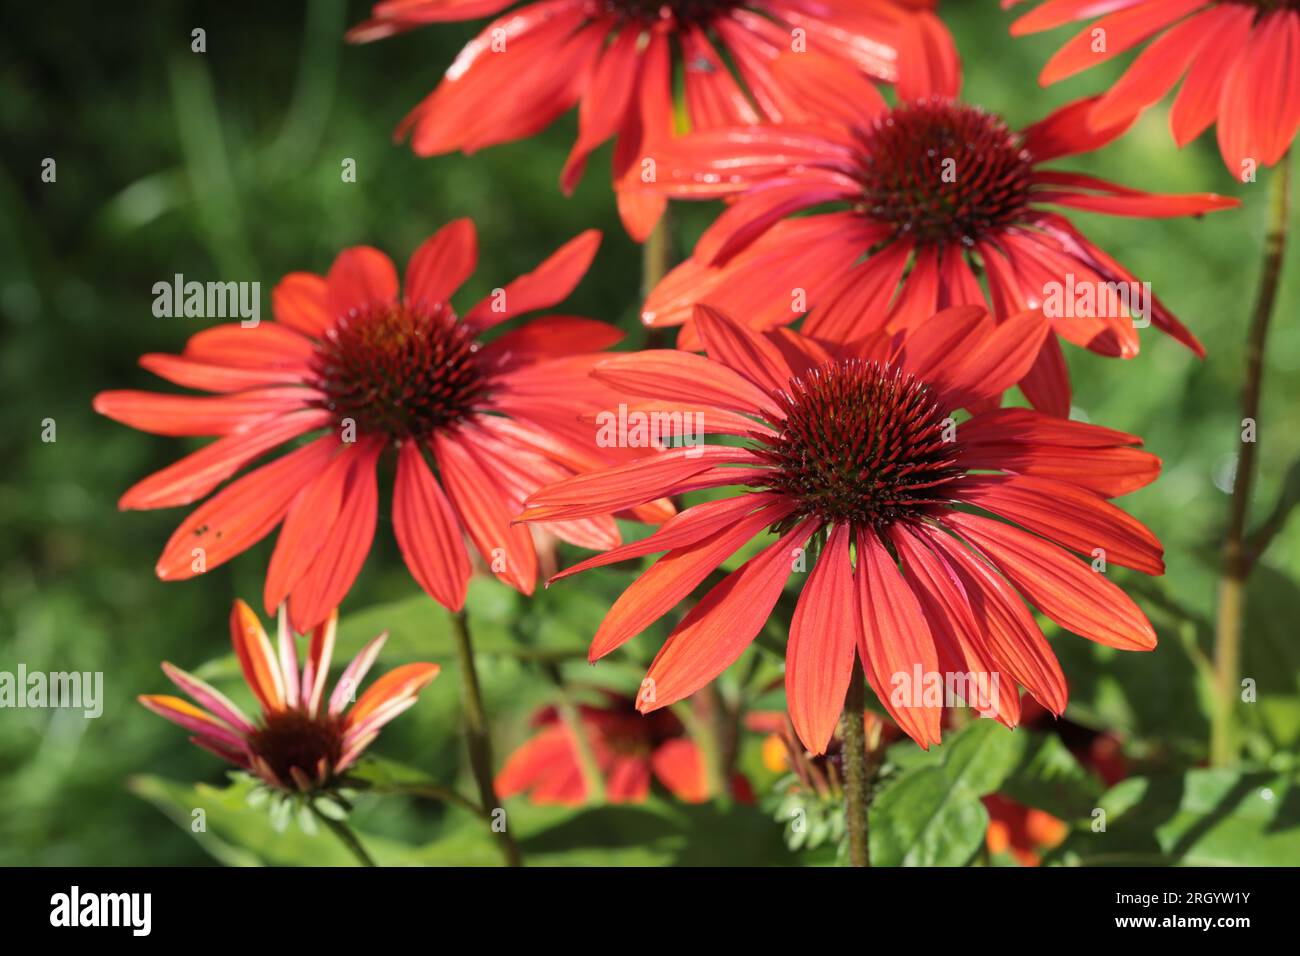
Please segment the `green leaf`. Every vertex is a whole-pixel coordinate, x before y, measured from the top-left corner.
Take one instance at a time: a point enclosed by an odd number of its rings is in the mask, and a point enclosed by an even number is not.
[[[1103,794],[1098,805],[1103,814],[1091,827],[1078,829],[1049,857],[1052,862],[1093,865],[1291,866],[1300,858],[1300,783],[1297,778],[1269,773],[1199,768],[1179,775],[1128,778]],[[1092,829],[1104,822],[1105,832]]]
[[[219,862],[231,866],[296,865],[348,866],[356,864],[351,854],[330,834],[309,835],[287,821],[278,830],[270,807],[289,806],[279,801],[252,807],[247,800],[254,787],[248,780],[237,780],[223,789],[206,784],[186,785],[151,776],[137,776],[130,779],[128,786],[131,791],[154,805],[190,835]],[[200,810],[203,828],[196,830],[196,812]],[[377,848],[365,841],[372,853]]]
[[[1190,763],[1203,757],[1209,732],[1208,707],[1211,697],[1203,650],[1210,645],[1210,629],[1203,619],[1174,605],[1158,586],[1134,576],[1123,581],[1145,611],[1158,635],[1159,645],[1153,653],[1140,653],[1105,647],[1058,630],[1051,643],[1069,680],[1070,699],[1066,717],[1091,729],[1116,731],[1137,743],[1137,749],[1181,758]],[[1048,624],[1045,629],[1050,635],[1054,628]]]
[[[1099,780],[1082,765],[1054,733],[1029,734],[1022,760],[998,791],[1022,804],[1040,809],[1064,820],[1087,819],[1098,803],[1103,788]]]
[[[517,826],[525,859],[538,865],[614,865],[731,866],[790,865],[798,861],[783,843],[782,831],[758,807],[735,804],[682,804],[653,798],[640,804],[596,807],[561,813],[525,805],[511,811],[511,826]],[[543,815],[551,815],[551,820],[539,827]]]
[[[966,864],[982,845],[989,819],[980,797],[998,789],[1023,758],[1027,735],[1014,733],[990,720],[979,720],[958,733],[943,746],[941,762],[914,763],[904,769],[883,790],[871,806],[870,817],[871,858],[880,866],[954,866]]]

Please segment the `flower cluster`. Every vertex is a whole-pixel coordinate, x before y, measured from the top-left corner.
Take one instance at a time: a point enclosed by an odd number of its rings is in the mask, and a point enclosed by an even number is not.
[[[1133,358],[1148,324],[1203,357],[1197,337],[1136,273],[1089,239],[1072,212],[1150,219],[1227,211],[1239,202],[1213,193],[1157,194],[1055,165],[1107,147],[1182,79],[1170,120],[1180,146],[1214,125],[1229,169],[1278,163],[1300,128],[1300,11],[1294,3],[1194,0],[1044,1],[1013,24],[1018,35],[1091,18],[1110,36],[1101,53],[1080,33],[1045,66],[1043,83],[1056,82],[1139,45],[1149,44],[1109,91],[1069,103],[1022,129],[961,97],[961,60],[931,0],[384,0],[347,36],[362,43],[436,23],[491,18],[397,131],[420,156],[472,151],[535,134],[576,106],[578,134],[560,179],[572,191],[593,151],[612,138],[614,195],[629,234],[649,238],[671,200],[723,200],[725,207],[684,260],[655,283],[639,311],[645,326],[679,328],[675,347],[612,352],[623,332],[600,320],[544,313],[567,297],[593,263],[601,237],[584,231],[527,274],[462,308],[451,302],[477,265],[476,229],[467,219],[448,224],[414,250],[401,281],[390,257],[369,245],[343,249],[325,274],[293,272],[274,287],[274,322],[201,330],[178,355],[144,355],[146,370],[203,396],[105,390],[93,402],[99,413],[145,432],[216,439],[127,490],[123,510],[197,505],[165,545],[155,571],[167,582],[199,577],[278,531],[261,599],[279,618],[278,652],[242,601],[232,613],[233,647],[262,715],[251,719],[214,687],[166,663],[163,670],[194,702],[148,695],[143,704],[192,732],[193,741],[280,791],[312,794],[335,789],[384,724],[412,705],[439,670],[433,663],[400,666],[347,706],[384,641],[372,641],[324,698],[337,616],[385,519],[378,477],[392,467],[391,529],[411,577],[450,613],[462,612],[475,565],[526,596],[556,566],[556,541],[597,553],[549,577],[550,581],[657,554],[592,628],[591,662],[610,656],[680,608],[636,695],[537,712],[532,736],[493,774],[486,747],[470,751],[485,814],[496,795],[565,804],[644,801],[655,784],[692,803],[711,797],[705,751],[672,708],[716,681],[777,616],[787,635],[779,739],[802,790],[837,803],[852,781],[841,766],[844,702],[866,682],[905,737],[929,749],[959,705],[1015,728],[1035,706],[1057,716],[1067,708],[1067,681],[1038,618],[1111,649],[1152,651],[1158,636],[1137,603],[1104,572],[1112,565],[1163,575],[1163,548],[1154,534],[1113,501],[1156,480],[1162,464],[1134,434],[1073,420],[1065,343],[1105,357]],[[1032,862],[1062,835],[1052,817],[990,795],[990,844]],[[707,442],[682,447],[684,430],[635,448],[599,440],[593,420],[612,407],[699,421]],[[930,675],[976,675],[955,701],[922,689]],[[651,532],[624,544],[618,519],[649,523]],[[470,651],[465,652],[466,698],[481,712]],[[301,672],[294,632],[312,635]],[[880,744],[883,720],[868,718],[868,737]],[[1017,387],[1030,407],[1003,405]],[[488,733],[478,713],[470,747]]]

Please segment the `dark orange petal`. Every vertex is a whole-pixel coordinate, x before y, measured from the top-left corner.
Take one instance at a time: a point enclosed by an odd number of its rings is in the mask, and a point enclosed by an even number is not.
[[[1026,475],[971,475],[956,487],[956,497],[1017,523],[1036,533],[1089,557],[1098,549],[1102,549],[1106,561],[1156,575],[1165,573],[1161,545],[1152,532],[1130,515],[1094,493],[1062,481]]]
[[[330,310],[327,300],[327,284],[324,278],[313,273],[297,272],[285,276],[272,290],[272,307],[275,320],[290,328],[315,338],[320,338],[333,325],[339,314]]]
[[[816,519],[805,520],[711,589],[673,631],[652,663],[637,699],[637,708],[646,714],[685,698],[715,678],[742,654],[767,620],[792,571],[796,555],[816,528]]]
[[[380,250],[365,245],[344,249],[336,258],[327,276],[327,309],[331,315],[342,316],[352,310],[375,304],[389,304],[395,302],[399,291],[398,275],[390,258]]]
[[[285,698],[280,669],[270,642],[256,613],[243,601],[237,599],[234,604],[230,620],[232,643],[247,684],[267,712],[275,712],[284,708]]]
[[[929,525],[923,525],[918,529],[943,557],[948,568],[960,579],[988,650],[1000,669],[1006,671],[1052,713],[1060,715],[1066,707],[1068,692],[1064,675],[1056,658],[1037,623],[1020,596],[1006,581],[952,537]]]
[[[704,755],[696,743],[684,738],[676,738],[665,741],[651,753],[650,764],[656,778],[678,799],[688,803],[701,803],[709,798],[708,778]]]
[[[783,499],[777,499],[742,517],[708,537],[669,551],[636,579],[623,593],[604,617],[591,645],[588,658],[594,662],[636,636],[683,600],[718,567],[752,537],[770,525],[783,519],[793,510],[793,504]]]
[[[404,285],[404,295],[407,303],[430,309],[447,302],[473,272],[477,263],[477,238],[473,221],[464,218],[448,223],[421,244],[408,262]]]
[[[419,584],[433,597],[450,610],[459,611],[463,605],[471,569],[461,530],[451,506],[424,459],[416,442],[407,441],[400,448],[393,504],[393,526],[398,545],[408,567]]]
[[[926,703],[923,693],[924,682],[939,671],[937,651],[920,605],[873,530],[860,530],[857,536],[858,563],[855,574],[862,623],[859,633],[859,653],[869,682],[879,699],[903,731],[924,748],[939,743],[942,707]]]
[[[953,512],[945,516],[944,522],[985,553],[990,559],[1039,610],[1066,629],[1106,645],[1128,650],[1152,650],[1157,642],[1155,631],[1139,608],[1125,592],[1100,573],[1058,547],[1017,528],[978,516]]]
[[[337,519],[308,570],[294,587],[289,597],[290,618],[298,633],[306,633],[325,619],[345,597],[365,560],[373,540],[377,514],[376,464],[382,445],[375,443],[366,447],[358,447]]]
[[[440,665],[431,663],[412,663],[398,667],[382,676],[372,684],[347,713],[345,724],[349,728],[358,726],[364,719],[385,705],[409,697],[415,697],[437,677],[440,671]]]
[[[851,532],[846,524],[835,525],[800,595],[792,620],[786,654],[785,686],[791,721],[801,741],[814,754],[824,754],[840,717],[856,658],[856,649],[861,638],[862,617],[858,606],[850,554]]]
[[[155,566],[155,572],[161,580],[185,580],[217,567],[262,539],[281,521],[297,493],[317,476],[337,447],[337,440],[331,435],[326,435],[238,478],[194,510],[170,537]]]
[[[530,534],[526,527],[512,524],[512,515],[494,481],[474,455],[455,434],[436,433],[433,442],[433,449],[447,494],[463,526],[490,569],[505,582],[526,594],[532,594],[537,574],[537,559]]]
[[[287,413],[277,418],[257,425],[250,430],[227,435],[140,481],[126,492],[119,501],[119,507],[125,510],[158,508],[186,504],[202,497],[243,466],[268,450],[333,421],[331,413],[322,408]]]

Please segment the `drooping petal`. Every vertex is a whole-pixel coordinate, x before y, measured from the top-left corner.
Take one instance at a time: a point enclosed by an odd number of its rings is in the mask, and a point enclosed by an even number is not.
[[[816,528],[816,518],[803,521],[710,590],[682,620],[653,660],[636,703],[640,712],[649,713],[687,697],[719,675],[741,655],[766,622],[792,570],[795,556]]]
[[[801,593],[792,620],[786,654],[785,685],[790,716],[799,739],[814,754],[825,753],[841,713],[855,662],[863,619],[858,604],[850,555],[851,532],[846,524],[838,524],[834,528]]]
[[[994,658],[990,653],[964,587],[942,558],[927,546],[917,530],[896,523],[889,531],[906,580],[916,597],[934,640],[940,669],[945,676],[945,694],[950,680],[961,679],[960,692],[968,706],[1014,728],[1020,720],[1020,702],[1013,675],[1000,673]]]
[[[1128,595],[1106,577],[1054,545],[1019,529],[979,516],[953,512],[945,516],[944,522],[985,553],[1028,599],[1046,615],[1066,629],[1103,644],[1127,650],[1152,650],[1156,644],[1156,634],[1146,617]]]
[[[1224,78],[1216,132],[1221,153],[1227,168],[1241,181],[1248,169],[1247,162],[1260,166],[1272,166],[1282,159],[1300,129],[1300,10],[1279,9],[1265,14],[1256,24],[1251,38]]]
[[[264,584],[263,598],[265,610],[270,613],[282,603],[303,578],[323,547],[339,515],[358,450],[356,444],[336,443],[338,454],[322,465],[309,483],[301,489],[287,509],[278,539],[271,556]]]
[[[326,618],[341,602],[360,571],[372,544],[377,515],[376,463],[383,446],[375,443],[357,449],[338,515],[313,562],[289,595],[289,615],[298,633],[306,633]]]
[[[417,582],[436,600],[452,611],[459,611],[463,605],[472,569],[465,546],[462,531],[451,506],[415,442],[404,442],[399,452],[393,503],[393,526],[399,549]]]
[[[785,499],[776,499],[737,520],[712,536],[668,551],[626,589],[602,620],[589,651],[589,660],[596,661],[637,635],[681,602],[715,570],[744,544],[765,528],[789,515],[794,505]]]
[[[1099,100],[1089,118],[1092,125],[1102,127],[1120,122],[1124,117],[1141,112],[1165,96],[1203,52],[1217,44],[1219,31],[1229,26],[1239,12],[1230,5],[1206,9],[1177,24],[1155,40],[1140,53],[1123,75]]]
[[[1057,52],[1043,68],[1040,79],[1044,85],[1054,83],[1117,56],[1152,36],[1166,26],[1205,5],[1206,0],[1150,0],[1145,3],[1103,17],[1077,35]],[[1096,40],[1099,35],[1105,39],[1100,48]]]
[[[508,584],[526,594],[532,594],[537,574],[537,559],[530,534],[526,528],[512,523],[513,518],[493,480],[473,454],[458,437],[438,432],[433,438],[433,449],[447,495],[467,532],[490,569]]]
[[[238,478],[194,510],[170,537],[154,568],[160,580],[185,580],[219,566],[259,541],[280,522],[298,491],[315,478],[338,447],[333,435],[326,435],[272,462]]]
[[[1058,662],[1036,621],[1020,596],[1004,579],[949,535],[929,525],[921,525],[918,530],[930,543],[933,551],[944,558],[946,566],[962,583],[985,644],[998,667],[1027,689],[1045,708],[1058,715],[1064,712],[1068,697],[1066,680]]]
[[[859,530],[857,537],[857,564],[855,579],[862,622],[859,632],[859,653],[868,681],[879,699],[903,731],[925,749],[940,742],[940,724],[943,707],[928,703],[924,694],[924,683],[939,670],[934,642],[919,603],[873,530]]]
[[[205,495],[240,468],[266,451],[317,428],[326,426],[332,419],[331,413],[323,409],[312,409],[287,413],[276,419],[259,423],[252,429],[227,435],[142,480],[125,492],[119,501],[119,507],[124,510],[149,509],[188,504]]]
[[[1229,71],[1239,60],[1251,36],[1255,12],[1247,5],[1225,4],[1222,8],[1231,14],[1216,32],[1213,42],[1205,45],[1191,65],[1170,111],[1170,127],[1176,144],[1181,148],[1196,138],[1212,124],[1218,115],[1224,81]]]

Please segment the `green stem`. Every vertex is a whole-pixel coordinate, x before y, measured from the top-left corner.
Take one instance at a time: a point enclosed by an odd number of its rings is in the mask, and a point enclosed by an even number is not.
[[[357,860],[359,865],[365,867],[376,867],[376,863],[364,847],[355,833],[345,822],[328,817],[312,807],[312,812],[316,819],[332,831]]]
[[[604,781],[590,739],[582,722],[580,713],[564,685],[558,668],[552,665],[546,667],[546,671],[557,691],[557,711],[573,738],[579,764],[589,802],[603,803],[605,799]]]
[[[1219,585],[1214,661],[1216,705],[1212,719],[1210,753],[1212,766],[1225,766],[1233,762],[1236,752],[1234,716],[1239,698],[1240,658],[1246,585],[1252,562],[1244,541],[1257,455],[1257,441],[1243,442],[1235,476],[1228,529],[1223,548],[1223,569]],[[1240,416],[1257,424],[1262,390],[1266,339],[1281,277],[1288,227],[1289,175],[1290,155],[1284,158],[1272,175],[1268,229],[1265,240],[1263,268],[1246,349],[1246,369]]]
[[[669,271],[672,253],[670,216],[671,206],[665,208],[662,216],[642,248],[642,269],[641,302],[644,303],[652,291]],[[644,348],[651,349],[664,347],[664,328],[656,327],[648,330]]]
[[[868,795],[869,777],[864,726],[865,688],[862,669],[855,663],[852,676],[846,697],[840,727],[843,750],[843,763],[846,819],[849,838],[849,863],[854,867],[869,867]]]
[[[457,806],[472,813],[476,816],[483,817],[487,815],[482,807],[472,800],[450,787],[434,784],[399,784],[388,786],[368,786],[369,792],[379,795],[407,795]]]
[[[494,810],[501,807],[494,786],[490,736],[475,661],[466,611],[462,610],[452,614],[452,630],[456,641],[461,675],[462,696],[465,715],[467,745],[472,772],[476,783],[483,812],[490,819]],[[502,853],[508,866],[522,866],[522,858],[519,848],[508,827],[499,833]]]

